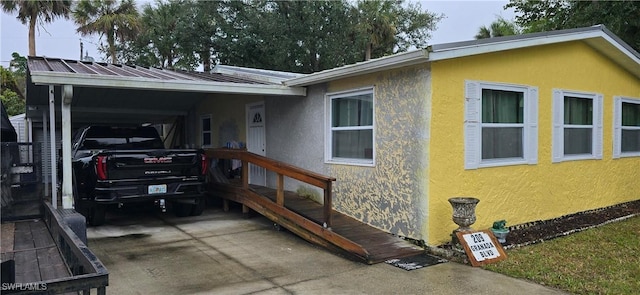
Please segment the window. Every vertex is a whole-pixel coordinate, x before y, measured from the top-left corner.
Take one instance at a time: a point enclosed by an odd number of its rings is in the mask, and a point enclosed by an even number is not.
[[[472,81],[465,81],[465,169],[474,169],[484,167],[525,164],[537,164],[537,88],[524,86]]]
[[[552,162],[559,162],[571,160],[594,159],[602,159],[602,95],[591,93],[587,93],[568,91],[558,89],[554,89],[553,94],[553,140],[552,145],[553,155]]]
[[[201,143],[202,147],[212,147],[212,132],[211,125],[212,121],[211,119],[211,115],[202,115],[201,118]]]
[[[616,158],[634,156],[640,156],[640,99],[618,97],[614,97],[614,148],[613,157]]]
[[[150,126],[136,127],[120,127],[98,126],[92,126],[86,133],[81,149],[162,149],[164,145],[158,133],[156,128]]]
[[[327,94],[328,124],[329,125],[327,137],[328,138],[326,148],[327,162],[352,164],[357,165],[374,165],[374,93],[372,88],[368,88],[353,91]]]

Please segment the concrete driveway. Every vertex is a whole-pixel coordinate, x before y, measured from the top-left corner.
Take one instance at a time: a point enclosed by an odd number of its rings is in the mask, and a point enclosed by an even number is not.
[[[88,228],[89,246],[110,271],[107,294],[400,294],[564,294],[559,291],[469,266],[450,262],[411,271],[407,271],[384,263],[373,265],[367,265],[345,259],[313,245],[288,232],[274,230],[271,222],[259,215],[246,220],[237,208],[227,213],[218,208],[209,207],[201,217],[177,218],[168,213],[163,214],[148,212],[109,213],[106,225]]]

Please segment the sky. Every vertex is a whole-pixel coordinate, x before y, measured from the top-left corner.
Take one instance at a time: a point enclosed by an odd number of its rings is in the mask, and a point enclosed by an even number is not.
[[[421,2],[422,8],[435,13],[444,14],[445,18],[438,23],[437,28],[432,34],[429,44],[438,44],[461,41],[472,40],[482,25],[487,26],[499,17],[512,21],[515,15],[512,9],[508,10],[502,9],[509,1],[435,1],[427,0]],[[98,61],[102,61],[103,55],[97,49],[100,43],[106,43],[104,38],[100,39],[98,35],[82,36],[76,33],[76,26],[72,20],[57,19],[53,22],[40,27],[36,32],[36,52],[37,56],[43,56],[78,60],[80,56],[80,42],[83,43],[84,51]],[[12,15],[4,12],[0,15],[0,65],[7,67],[14,51],[25,57],[28,53],[28,26],[24,25]]]

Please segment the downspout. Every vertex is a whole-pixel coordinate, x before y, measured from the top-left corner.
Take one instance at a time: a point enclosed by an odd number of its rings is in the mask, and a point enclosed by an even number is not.
[[[54,86],[49,84],[49,117],[50,127],[49,132],[50,138],[50,159],[51,181],[51,192],[52,200],[51,200],[53,208],[57,208],[57,167],[56,148],[55,113],[55,105]]]
[[[62,170],[63,174],[62,189],[62,203],[64,209],[73,209],[73,190],[72,177],[71,154],[71,104],[73,97],[73,85],[63,85],[62,88],[61,111],[62,131]]]

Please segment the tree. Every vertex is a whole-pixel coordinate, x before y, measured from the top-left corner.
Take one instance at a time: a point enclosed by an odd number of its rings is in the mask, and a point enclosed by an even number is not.
[[[27,64],[27,58],[18,54],[17,52],[12,52],[12,59],[10,62],[9,70],[11,71],[13,78],[15,82],[16,88],[15,92],[24,99],[26,91],[26,86]]]
[[[428,44],[428,40],[432,37],[431,32],[437,30],[437,23],[444,18],[443,14],[432,13],[422,9],[420,2],[409,2],[404,9],[399,10],[398,23],[399,28],[396,37],[397,52],[406,52],[410,47],[420,48],[424,47]]]
[[[523,28],[526,33],[585,27],[602,24],[635,49],[640,49],[640,1],[586,1],[572,0],[550,1],[524,0],[511,0],[504,8],[514,8],[517,15],[515,19],[516,23]]]
[[[354,63],[363,60],[365,56],[373,58],[424,46],[436,24],[442,17],[422,10],[418,2],[405,5],[400,1],[384,1],[353,3],[346,0],[334,1],[274,1],[268,0],[214,1],[175,0],[170,2],[156,1],[155,6],[147,5],[143,11],[138,38],[118,43],[119,55],[123,60],[139,64],[190,69],[200,62],[206,72],[216,63],[247,67],[303,73],[310,73]]]
[[[35,31],[37,23],[50,23],[59,17],[69,18],[69,14],[71,5],[71,1],[66,0],[62,1],[48,0],[35,1],[25,0],[11,0],[7,1],[1,1],[0,4],[5,12],[12,13],[17,11],[18,14],[16,18],[20,20],[24,24],[28,24],[29,29],[28,33],[29,47],[29,56],[35,56],[36,54]]]
[[[224,29],[218,44],[218,58],[220,62],[227,64],[305,73],[315,72],[357,62],[369,57],[374,58],[407,50],[412,47],[424,47],[431,33],[442,16],[423,11],[418,3],[403,5],[402,1],[362,1],[354,4],[344,1],[269,1],[223,2],[223,9],[219,9],[224,17],[219,27]]]
[[[81,0],[77,4],[73,17],[78,26],[77,31],[84,36],[95,33],[102,34],[106,36],[108,48],[107,51],[112,63],[118,63],[116,45],[118,41],[123,42],[133,39],[139,30],[138,12],[136,8],[134,0],[122,0],[118,3],[114,0]]]
[[[185,50],[185,46],[190,44],[190,38],[195,34],[189,31],[189,24],[198,21],[190,15],[190,6],[195,4],[188,1],[172,1],[168,2],[160,1],[156,1],[154,6],[147,3],[143,7],[143,11],[140,21],[140,32],[131,47],[140,53],[136,63],[145,65],[169,68],[192,69],[197,66],[197,62],[194,51],[190,47]]]
[[[477,39],[481,39],[497,37],[515,35],[520,34],[520,30],[515,23],[504,19],[503,17],[498,17],[498,19],[491,23],[489,27],[481,26],[478,33],[475,37]]]
[[[235,5],[243,5],[241,1],[208,1],[182,0],[181,13],[185,21],[178,22],[176,26],[177,36],[177,41],[180,46],[176,48],[182,59],[181,64],[198,63],[202,63],[204,71],[209,72],[215,63],[219,52],[220,43],[224,33],[230,29],[230,24],[227,24],[223,19],[230,11],[224,7]]]
[[[515,23],[522,27],[524,33],[548,31],[564,29],[568,27],[568,23],[567,23],[570,12],[570,4],[568,0],[550,1],[511,0],[504,8],[514,8],[516,14]]]
[[[360,1],[357,5],[357,11],[356,13],[359,17],[359,21],[356,27],[359,33],[363,35],[365,54],[365,60],[371,59],[372,52],[375,48],[384,52],[392,50],[395,43],[395,36],[397,32],[397,13],[392,1]]]
[[[412,46],[417,47],[423,47],[430,36],[430,31],[435,30],[436,24],[443,16],[427,12],[423,12],[419,3],[411,3],[404,7],[402,1],[376,0],[362,0],[358,2],[355,10],[358,21],[356,28],[357,32],[363,37],[364,43],[365,60],[369,60],[372,56],[377,57],[397,52],[405,51]]]
[[[0,67],[0,75],[1,81],[0,94],[0,98],[9,116],[20,114],[25,112],[25,99],[11,71],[1,66]]]
[[[224,17],[220,22],[221,33],[216,40],[218,61],[224,64],[303,73],[308,73],[356,62],[358,57],[354,32],[355,21],[350,16],[349,7],[345,1],[252,1],[246,2],[230,1],[219,8]]]
[[[23,56],[16,52],[13,52],[11,56],[12,56],[12,60],[10,62],[10,68],[13,70],[14,74],[20,75],[21,76],[25,76],[27,71],[27,58]]]

